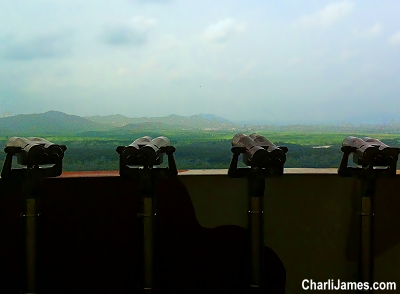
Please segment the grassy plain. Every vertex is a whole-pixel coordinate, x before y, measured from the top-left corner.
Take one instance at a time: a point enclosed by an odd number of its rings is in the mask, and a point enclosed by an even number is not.
[[[122,145],[131,143],[135,139],[142,136],[149,135],[152,137],[165,136],[169,138],[175,145],[188,144],[199,142],[209,142],[226,140],[230,140],[239,132],[223,131],[205,131],[201,132],[181,131],[165,131],[163,132],[133,132],[119,133],[93,132],[93,134],[86,133],[82,134],[65,136],[44,136],[50,141],[60,143],[83,144],[81,143],[92,144],[98,144],[115,142]],[[343,140],[346,136],[351,136],[362,137],[366,136],[376,138],[388,142],[400,142],[400,134],[377,134],[355,133],[315,133],[285,132],[261,132],[253,131],[266,137],[272,142],[281,142],[291,144],[295,144],[307,146],[316,146],[341,144]],[[4,136],[1,140],[7,140]],[[245,133],[250,135],[250,132]]]
[[[64,171],[101,170],[117,170],[119,157],[115,150],[118,145],[127,145],[137,138],[147,135],[154,137],[162,135],[168,137],[176,148],[175,157],[179,169],[205,169],[228,168],[231,158],[231,138],[239,131],[188,131],[165,130],[154,132],[149,131],[101,132],[87,132],[79,134],[61,135],[36,135],[58,144],[65,144],[68,149],[65,154]],[[274,144],[287,146],[289,150],[285,167],[311,168],[338,167],[342,154],[340,147],[344,137],[351,135],[359,137],[367,136],[379,139],[389,145],[399,147],[400,134],[376,134],[354,133],[330,133],[272,132],[259,132],[255,129],[249,129],[238,132],[249,134],[255,132],[265,136]],[[0,140],[0,145],[4,147],[7,139],[4,135]],[[0,164],[3,165],[5,153],[0,151]],[[311,148],[326,145],[332,146],[328,148]]]

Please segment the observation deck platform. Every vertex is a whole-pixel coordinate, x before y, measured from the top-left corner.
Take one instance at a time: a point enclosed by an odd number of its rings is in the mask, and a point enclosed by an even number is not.
[[[43,289],[42,293],[84,293],[82,289],[91,293],[128,293],[140,272],[136,265],[139,261],[134,253],[139,249],[140,232],[137,225],[138,201],[137,183],[119,177],[118,171],[90,171],[86,172],[64,172],[60,177],[45,179],[42,191],[38,261],[39,271],[38,289]],[[275,252],[286,269],[286,293],[300,293],[303,279],[311,279],[316,282],[326,282],[332,279],[353,282],[358,282],[359,214],[360,210],[359,181],[352,178],[343,178],[337,175],[337,169],[304,169],[286,168],[282,177],[266,179],[264,201],[264,244]],[[236,238],[243,233],[248,221],[247,207],[248,203],[246,178],[232,179],[227,176],[227,170],[179,170],[178,183],[170,184],[164,181],[159,188],[159,217],[163,219],[162,235],[157,240],[158,246],[165,247],[161,252],[162,265],[159,270],[168,273],[166,279],[182,285],[189,285],[197,274],[199,282],[209,275],[216,279],[227,281],[229,273],[219,273],[224,265],[233,268],[243,261],[235,257],[235,250],[241,250]],[[400,170],[395,178],[377,179],[375,203],[374,280],[378,282],[395,282],[400,286]],[[0,293],[8,293],[20,283],[23,246],[21,233],[20,200],[18,189],[9,189],[0,178],[0,236],[0,271],[7,274],[0,275]],[[222,264],[208,273],[204,260],[213,260],[220,258]],[[272,280],[279,282],[272,264],[268,271]],[[180,194],[175,193],[182,183],[187,192]],[[202,266],[188,268],[185,274],[185,265],[198,263]],[[209,244],[219,239],[213,252]]]

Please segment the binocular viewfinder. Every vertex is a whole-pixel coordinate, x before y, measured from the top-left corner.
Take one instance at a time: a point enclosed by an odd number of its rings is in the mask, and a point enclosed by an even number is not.
[[[148,136],[144,136],[133,141],[130,145],[126,146],[118,146],[116,150],[119,155],[120,153],[120,160],[123,165],[142,166],[150,166],[161,165],[163,162],[163,153],[165,153],[164,148],[171,147],[169,139],[163,136],[158,137],[153,139]]]
[[[28,166],[35,166],[42,165],[55,164],[64,158],[64,153],[67,149],[65,145],[58,145],[48,141],[42,138],[32,137],[26,138],[16,137],[12,137],[6,142],[6,146],[4,151],[9,154],[16,154],[18,164]]]
[[[380,167],[389,166],[391,167],[396,166],[400,149],[389,146],[376,139],[368,137],[359,138],[350,136],[345,138],[342,144],[342,151],[348,153],[353,153],[353,162],[358,165],[365,167]]]
[[[283,166],[286,161],[286,154],[288,150],[287,147],[279,147],[270,142],[266,137],[254,133],[248,136],[243,134],[238,134],[233,137],[232,142],[232,152],[236,153],[235,152],[235,148],[239,148],[238,151],[243,154],[243,163],[247,165],[247,166],[263,168],[277,166]]]

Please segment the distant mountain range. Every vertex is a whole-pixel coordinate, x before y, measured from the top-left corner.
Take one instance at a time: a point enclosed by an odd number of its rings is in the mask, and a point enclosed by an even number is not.
[[[188,128],[203,129],[207,128],[222,129],[234,128],[235,125],[223,118],[210,114],[202,114],[190,116],[189,117],[185,116],[174,115],[174,114],[164,117],[153,117],[129,118],[122,115],[117,114],[117,115],[100,116],[96,116],[84,117],[87,119],[96,123],[108,125],[116,127],[123,127],[130,124],[151,123],[161,123],[167,125],[171,128]]]
[[[331,132],[350,133],[400,133],[400,122],[394,122],[386,124],[368,125],[354,125],[350,124],[334,125],[294,125],[284,126],[264,125],[254,126],[248,125],[242,126],[236,125],[225,119],[211,114],[201,114],[190,116],[171,115],[164,117],[152,117],[130,118],[119,114],[115,115],[82,117],[74,115],[70,115],[56,111],[49,111],[49,112],[38,114],[29,114],[10,116],[0,118],[0,136],[23,136],[46,135],[73,135],[90,132],[96,134],[100,134],[106,132],[109,134],[117,133],[121,134],[132,131],[187,130],[201,130],[205,131],[220,130],[227,130],[235,132],[245,132],[255,130],[262,132],[295,132],[299,133],[322,132],[333,133]]]
[[[27,114],[4,117],[0,118],[0,135],[7,136],[29,136],[33,134],[53,135],[64,134],[74,134],[93,131],[116,131],[153,130],[178,129],[182,130],[187,129],[210,129],[227,129],[236,127],[226,119],[210,114],[201,114],[188,117],[175,115],[171,115],[166,117],[155,117],[129,118],[118,114],[116,115],[102,116],[82,117],[74,115],[70,115],[56,111],[49,111],[49,112],[38,114]]]

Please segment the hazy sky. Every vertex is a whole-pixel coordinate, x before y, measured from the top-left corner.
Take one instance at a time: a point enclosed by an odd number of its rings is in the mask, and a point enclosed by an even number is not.
[[[121,114],[131,117],[176,115],[192,115],[200,113],[212,113],[233,121],[263,122],[281,124],[305,123],[378,122],[400,118],[400,0],[361,0],[357,1],[291,0],[268,1],[264,0],[201,0],[98,0],[94,1],[70,0],[16,0],[0,2],[0,114],[10,110],[13,114],[42,112],[53,110],[84,116],[93,115]]]

